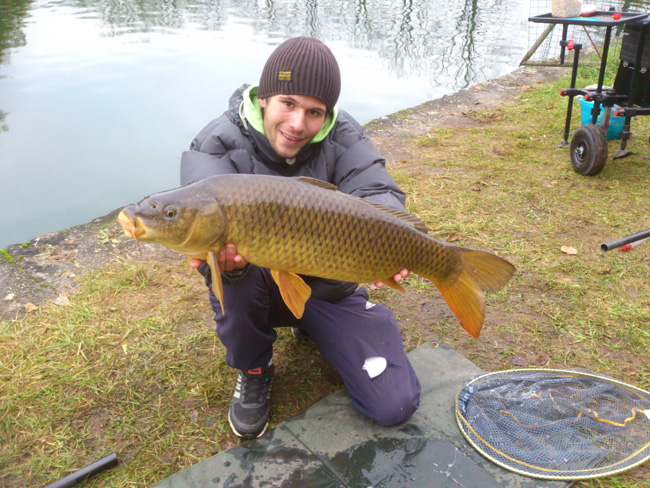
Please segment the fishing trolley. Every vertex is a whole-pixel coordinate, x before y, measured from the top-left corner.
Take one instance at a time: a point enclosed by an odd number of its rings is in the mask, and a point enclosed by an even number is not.
[[[649,13],[634,13],[609,10],[592,12],[583,16],[565,18],[553,17],[550,13],[529,17],[530,22],[553,24],[549,28],[557,24],[562,25],[560,65],[564,65],[566,51],[574,51],[570,87],[559,92],[568,99],[563,142],[557,147],[569,147],[571,163],[575,171],[581,175],[592,176],[602,172],[608,157],[608,140],[621,138],[620,149],[613,157],[614,161],[634,154],[625,148],[631,135],[630,129],[632,118],[650,114],[650,26]],[[576,88],[576,79],[582,45],[567,38],[569,25],[585,27],[604,27],[605,31],[600,52],[601,59],[597,85],[585,88]],[[611,38],[613,29],[623,32],[618,68],[613,87],[603,86]],[[577,128],[569,144],[568,140],[575,97],[580,101],[584,119],[592,121]]]

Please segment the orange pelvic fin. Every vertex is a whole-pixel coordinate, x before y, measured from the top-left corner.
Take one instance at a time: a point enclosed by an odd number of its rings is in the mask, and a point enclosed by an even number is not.
[[[213,292],[220,303],[222,312],[222,315],[225,315],[223,299],[223,286],[221,278],[221,274],[220,269],[216,261],[216,256],[213,250],[207,253],[207,261],[211,269],[212,287]]]
[[[403,287],[398,283],[395,281],[393,277],[390,277],[390,278],[382,280],[383,283],[388,286],[394,289],[401,291],[405,291]]]
[[[186,256],[186,262],[188,266],[188,278],[192,276],[194,271],[194,269],[189,266],[189,264],[192,258],[190,256]]]
[[[474,338],[478,338],[483,324],[485,308],[485,300],[484,293],[498,290],[504,287],[515,272],[515,267],[507,261],[491,253],[460,248],[463,260],[463,268],[456,280],[451,283],[436,283],[436,285],[464,329]]]
[[[311,294],[311,289],[304,281],[301,277],[294,273],[287,272],[283,271],[271,270],[273,278],[280,290],[281,295],[285,303],[297,319],[300,319],[304,312],[305,304]]]

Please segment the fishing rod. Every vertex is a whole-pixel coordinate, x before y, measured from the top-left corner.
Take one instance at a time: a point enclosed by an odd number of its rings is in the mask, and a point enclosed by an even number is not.
[[[118,464],[118,459],[115,453],[113,453],[55,482],[47,486],[46,488],[66,488],[71,487],[91,476],[99,473]]]
[[[630,248],[624,250],[627,250],[641,243],[641,242],[650,238],[650,229],[642,231],[605,243],[601,245],[601,251],[607,251],[631,244]]]

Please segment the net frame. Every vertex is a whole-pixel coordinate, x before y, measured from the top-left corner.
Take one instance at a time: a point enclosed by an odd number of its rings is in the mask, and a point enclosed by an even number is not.
[[[537,466],[531,466],[510,454],[502,452],[484,440],[461,412],[460,402],[462,394],[470,387],[484,381],[493,380],[500,377],[509,378],[515,375],[524,375],[518,379],[525,380],[530,374],[545,374],[550,379],[552,374],[559,379],[561,374],[565,378],[586,378],[624,389],[642,398],[647,404],[647,408],[641,411],[650,422],[650,392],[608,376],[587,371],[572,369],[558,369],[529,368],[525,369],[515,369],[486,373],[472,378],[466,382],[456,395],[455,404],[455,415],[458,426],[466,440],[483,456],[503,468],[525,476],[542,479],[553,480],[570,480],[574,481],[614,475],[626,471],[642,464],[650,459],[650,439],[636,450],[634,454],[610,466],[605,466],[601,468],[556,470]],[[509,459],[514,465],[508,464],[499,458]]]

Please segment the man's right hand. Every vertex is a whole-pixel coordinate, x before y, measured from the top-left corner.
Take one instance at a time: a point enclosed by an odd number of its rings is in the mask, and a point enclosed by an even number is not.
[[[248,263],[242,256],[237,253],[236,245],[227,242],[221,249],[217,257],[217,263],[221,272],[230,272],[244,268]],[[197,268],[206,261],[196,258],[191,258],[189,264],[190,268]]]

